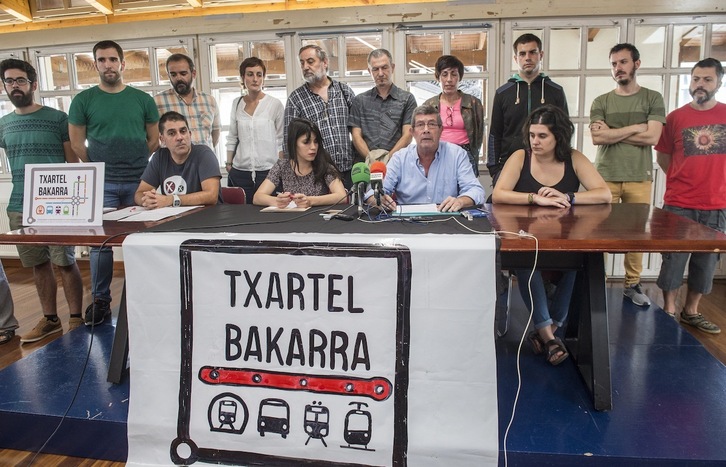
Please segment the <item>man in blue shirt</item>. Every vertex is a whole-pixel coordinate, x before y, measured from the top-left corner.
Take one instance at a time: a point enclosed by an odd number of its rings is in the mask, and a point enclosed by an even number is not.
[[[437,204],[440,212],[452,212],[484,202],[485,193],[483,187],[475,176],[467,154],[462,148],[456,145],[440,141],[442,122],[438,111],[430,105],[423,105],[416,108],[413,113],[411,131],[415,142],[394,154],[388,163],[383,185],[384,194],[381,198],[381,207],[391,210],[396,209],[396,204]],[[376,203],[370,191],[366,201],[370,204]],[[390,197],[392,193],[396,193],[397,203]]]

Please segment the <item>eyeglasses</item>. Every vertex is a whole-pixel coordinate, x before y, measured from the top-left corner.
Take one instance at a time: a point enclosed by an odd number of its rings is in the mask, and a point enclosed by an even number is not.
[[[446,111],[447,116],[446,117],[446,125],[451,126],[453,126],[454,123],[453,118],[454,108],[450,106],[447,106]]]
[[[439,128],[440,125],[436,121],[432,120],[428,121],[421,121],[417,122],[414,126],[417,130],[422,130],[426,128],[431,129]]]
[[[12,86],[15,82],[18,86],[24,86],[31,82],[32,81],[22,77],[20,78],[15,78],[17,79],[9,78],[4,78],[3,80],[4,84],[8,86]]]

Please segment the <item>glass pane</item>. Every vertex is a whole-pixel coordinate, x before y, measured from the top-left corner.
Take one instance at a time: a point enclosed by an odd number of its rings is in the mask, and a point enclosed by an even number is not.
[[[709,55],[711,57],[724,62],[726,61],[726,24],[712,24],[712,34],[711,47]]]
[[[285,52],[283,40],[271,40],[269,41],[263,41],[251,42],[251,55],[260,59],[265,63],[266,73],[266,81],[274,79],[286,80],[285,65]]]
[[[664,84],[664,79],[663,75],[637,75],[637,80],[638,84],[642,86],[658,92],[663,94]],[[687,90],[688,86],[687,84],[686,88]]]
[[[469,72],[484,72],[487,68],[487,41],[488,31],[483,31],[479,32],[460,32],[451,34],[451,54],[460,59],[465,66],[465,70]]]
[[[93,53],[77,53],[73,55],[76,72],[77,88],[82,89],[91,87],[99,83],[99,74],[94,65]]]
[[[590,77],[586,78],[585,93],[585,108],[584,106],[585,116],[589,116],[592,103],[596,97],[611,91],[615,88],[615,83],[613,79],[609,77]],[[568,108],[570,105],[568,100],[568,102]],[[589,134],[585,138],[589,138]]]
[[[378,35],[358,36],[358,35],[346,37],[346,51],[347,63],[346,76],[365,76],[369,75],[367,61],[368,54],[375,49],[381,48],[382,44],[382,39],[380,34]]]
[[[38,71],[39,79],[39,89],[42,91],[47,91],[66,90],[70,89],[69,67],[66,54],[60,54],[58,55],[43,56],[39,57],[39,67]],[[91,69],[93,69],[93,65],[91,61]],[[95,77],[98,76],[94,70]]]
[[[472,95],[476,97],[483,102],[483,79],[463,79],[459,84],[459,89],[463,92]]]
[[[578,116],[579,94],[579,77],[566,77],[558,76],[553,78],[553,81],[558,84],[563,88],[567,101],[568,109],[571,116]]]
[[[55,97],[42,97],[41,100],[42,104],[62,111],[68,113],[71,101],[71,96],[57,96]]]
[[[664,68],[665,42],[666,26],[636,26],[635,33],[635,45],[640,52],[641,68]]]
[[[543,48],[548,51],[549,59],[549,69],[553,70],[558,69],[565,69],[570,70],[579,69],[581,34],[580,28],[557,29],[553,28],[550,31],[550,44],[543,44]]]
[[[357,95],[361,94],[361,93],[369,90],[373,87],[373,83],[363,82],[348,82],[347,84],[350,86],[353,91],[355,95]]]
[[[442,33],[427,33],[422,34],[406,34],[406,69],[407,73],[418,74],[429,74],[433,75],[436,60],[443,54],[443,37]]]
[[[588,36],[587,40],[586,67],[589,69],[610,69],[610,65],[608,57],[610,49],[619,42],[620,27],[609,27],[607,28],[588,28],[587,31]]]
[[[596,156],[597,146],[593,144],[592,139],[591,131],[588,124],[583,124],[581,130],[583,134],[583,142],[581,152],[590,159],[590,161],[594,163]]]
[[[157,62],[159,81],[160,84],[168,84],[169,81],[166,69],[166,59],[173,54],[180,53],[191,57],[191,55],[185,46],[177,46],[175,47],[164,47],[156,48]],[[199,66],[195,62],[195,66]]]
[[[0,100],[0,117],[1,117],[10,113],[14,111],[14,107],[10,101],[7,99],[3,98],[1,99]]]
[[[328,75],[332,77],[339,77],[340,75],[339,50],[337,37],[334,38],[303,40],[303,46],[308,45],[316,45],[322,48],[327,54],[329,64]]]
[[[428,99],[437,95],[441,92],[440,88],[437,82],[433,81],[419,81],[415,82],[407,82],[407,90],[413,94],[418,104],[420,105]]]
[[[245,57],[242,44],[232,43],[227,44],[217,44],[210,46],[211,63],[212,69],[211,71],[212,81],[217,82],[222,82],[239,81],[239,65]]]
[[[671,68],[691,66],[700,60],[701,53],[701,47],[704,31],[703,26],[685,25],[676,25],[674,28],[672,57]]]
[[[123,73],[124,83],[134,86],[148,86],[152,84],[151,79],[149,53],[149,49],[134,49],[124,51],[125,69]]]

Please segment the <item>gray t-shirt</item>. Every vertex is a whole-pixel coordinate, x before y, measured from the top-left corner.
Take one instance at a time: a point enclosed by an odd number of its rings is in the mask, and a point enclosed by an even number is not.
[[[182,164],[175,163],[171,156],[170,151],[166,148],[161,148],[153,154],[141,178],[142,180],[155,187],[160,187],[160,192],[166,195],[178,194],[178,195],[198,192],[202,191],[202,181],[213,177],[221,179],[219,164],[213,151],[205,145],[192,145],[192,150],[186,161]],[[222,203],[221,189],[218,196],[218,204]]]

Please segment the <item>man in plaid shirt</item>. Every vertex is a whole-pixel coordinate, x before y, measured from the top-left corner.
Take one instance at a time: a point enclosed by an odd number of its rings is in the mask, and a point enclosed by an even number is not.
[[[301,48],[299,52],[300,65],[306,83],[295,90],[289,96],[285,110],[285,120],[284,141],[287,141],[287,129],[291,120],[295,118],[305,118],[317,125],[321,132],[323,139],[323,146],[331,156],[343,178],[344,185],[349,189],[352,185],[350,172],[353,162],[353,152],[348,127],[349,110],[352,104],[354,93],[350,87],[344,83],[334,80],[327,75],[328,67],[328,58],[326,52],[320,47],[316,45],[308,45]]]

